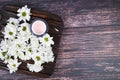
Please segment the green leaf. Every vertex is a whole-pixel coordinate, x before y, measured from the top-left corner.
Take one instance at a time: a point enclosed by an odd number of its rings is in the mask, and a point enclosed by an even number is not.
[[[8,53],[6,52],[2,52],[2,54],[5,58],[5,55]]]

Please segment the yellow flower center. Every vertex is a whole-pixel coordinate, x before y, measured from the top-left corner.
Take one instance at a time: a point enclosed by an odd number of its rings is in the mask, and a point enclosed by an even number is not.
[[[13,25],[15,25],[15,23],[13,22],[10,23]]]
[[[22,12],[22,16],[25,17],[26,16],[26,12]]]
[[[2,56],[6,57],[4,56],[8,53],[6,52],[2,52]]]
[[[9,32],[9,35],[13,35],[13,32]]]
[[[16,67],[16,64],[11,65],[14,67]]]
[[[37,61],[41,60],[40,59],[40,57],[38,56],[36,56]]]
[[[26,27],[24,25],[22,29],[24,31],[26,31]]]
[[[48,42],[48,38],[47,37],[43,39],[46,40],[44,41]]]
[[[19,47],[21,47],[21,45],[19,44],[16,45]]]
[[[30,48],[27,50],[30,52],[32,52],[32,49]]]

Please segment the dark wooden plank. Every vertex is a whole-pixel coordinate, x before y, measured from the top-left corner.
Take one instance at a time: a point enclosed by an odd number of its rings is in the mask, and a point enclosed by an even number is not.
[[[95,57],[97,58],[102,57],[100,58],[105,57],[115,57],[120,56],[119,51],[120,53],[119,49],[120,45],[118,44],[120,44],[119,39],[120,41],[120,29],[119,31],[120,27],[118,26],[105,26],[103,27],[97,27],[81,28],[74,28],[64,29],[63,35],[64,35],[61,40],[62,40],[60,50],[59,58],[85,58],[90,57],[92,58]]]
[[[36,8],[34,7],[38,8],[51,11],[60,15],[60,17],[61,15],[65,24],[65,27],[83,27],[92,26],[109,25],[114,25],[119,24],[120,18],[119,20],[120,8],[119,2],[120,3],[118,0],[111,1],[107,0],[102,1],[100,0],[91,0],[93,1],[85,0],[71,0],[68,2],[69,1],[60,0],[62,1],[57,1],[57,0],[53,2],[53,1],[50,0],[46,1],[35,1],[31,0],[33,1],[25,1],[19,2],[20,4],[24,4],[29,3],[30,6]],[[36,3],[41,2],[38,4]],[[34,5],[35,4],[37,5]]]
[[[88,10],[84,9],[86,10],[82,10],[77,14],[76,15],[72,14],[68,16],[66,14],[65,19],[65,26],[68,27],[74,27],[72,26],[76,27],[80,27],[95,26],[110,25],[114,25],[119,24],[120,20],[119,18],[120,14],[120,8],[103,8],[99,9],[94,9],[90,10],[92,9]]]
[[[93,75],[94,73],[94,79],[96,79],[101,76],[105,79],[107,79],[108,74],[109,76],[114,74],[114,76],[118,76],[114,79],[118,79],[120,74],[119,73],[120,68],[119,67],[120,55],[119,44],[120,36],[119,38],[120,31],[120,27],[118,26],[104,26],[102,27],[98,27],[80,28],[70,28],[64,29],[63,33],[64,35],[61,40],[62,40],[61,44],[60,51],[61,54],[59,54],[57,62],[57,72],[55,72],[54,77],[55,75],[58,76],[79,76],[85,74]],[[108,71],[104,70],[107,68],[109,67],[113,68],[112,71],[106,70]],[[89,80],[90,78],[92,80],[93,78],[89,76]],[[86,76],[87,77],[88,75],[83,75]],[[111,80],[113,79],[115,78],[111,78]],[[105,76],[102,75],[105,74]],[[101,79],[103,78],[98,78]],[[109,80],[109,77],[108,78]]]

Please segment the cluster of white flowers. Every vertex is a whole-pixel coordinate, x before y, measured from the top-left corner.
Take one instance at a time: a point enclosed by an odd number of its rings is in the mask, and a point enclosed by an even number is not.
[[[53,62],[54,60],[54,55],[52,49],[52,45],[54,44],[53,37],[49,37],[51,36],[48,34],[43,35],[42,37],[38,37],[33,35],[30,30],[30,23],[29,25],[30,18],[31,12],[30,14],[30,9],[25,6],[17,10],[18,13],[17,15],[18,17],[18,19],[12,17],[8,19],[8,22],[4,29],[3,35],[4,33],[4,39],[1,41],[0,46],[0,56],[1,60],[3,60],[6,65],[7,63],[8,70],[9,68],[10,73],[12,73],[18,70],[18,66],[19,68],[20,64],[22,64],[21,60],[24,61],[29,60],[33,60],[34,62],[34,64],[27,63],[27,67],[30,71],[35,72],[40,72],[43,68],[42,64],[46,62]]]

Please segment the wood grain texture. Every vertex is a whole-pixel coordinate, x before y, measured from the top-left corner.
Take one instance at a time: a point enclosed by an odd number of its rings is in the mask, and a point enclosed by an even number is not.
[[[10,75],[8,72],[1,69],[0,71],[0,75],[1,79],[5,79],[26,80],[37,80],[35,79],[42,80],[120,80],[120,1],[118,0],[68,0],[38,0],[4,0],[0,0],[1,7],[5,4],[12,2],[11,4],[26,4],[32,8],[34,9],[51,11],[51,12],[56,14],[62,17],[63,20],[65,25],[63,31],[62,38],[60,44],[59,53],[56,63],[55,71],[51,77],[49,78],[39,78],[31,76],[29,76],[21,74],[14,74]]]

